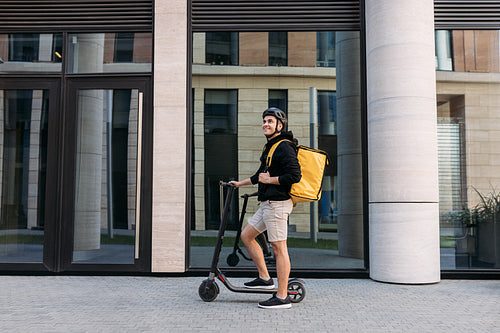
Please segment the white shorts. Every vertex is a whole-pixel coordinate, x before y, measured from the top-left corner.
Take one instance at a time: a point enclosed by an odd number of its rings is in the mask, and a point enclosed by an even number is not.
[[[267,230],[268,240],[271,242],[282,241],[287,239],[287,235],[288,217],[292,211],[293,207],[293,203],[291,199],[283,201],[265,201],[260,203],[260,206],[256,213],[249,219],[248,224],[255,228],[259,232],[261,233]]]

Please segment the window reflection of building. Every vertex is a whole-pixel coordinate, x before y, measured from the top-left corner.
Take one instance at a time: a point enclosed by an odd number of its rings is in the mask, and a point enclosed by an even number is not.
[[[115,41],[113,62],[133,62],[134,48],[134,33],[116,33],[114,40]]]
[[[49,72],[61,70],[62,52],[62,33],[49,34],[23,33],[21,34],[0,34],[0,59],[3,59],[0,63],[0,73],[11,72],[23,72],[32,71],[36,72],[40,71]]]
[[[39,34],[9,34],[9,52],[8,61],[23,61],[30,62],[34,61],[39,60]]]
[[[347,41],[342,45],[346,64],[345,76],[339,81],[339,68],[334,68],[336,32],[320,34],[316,32],[239,32],[239,66],[228,66],[224,68],[213,66],[205,58],[206,33],[193,33],[193,65],[194,155],[194,188],[195,196],[194,231],[218,227],[206,225],[204,211],[212,208],[202,206],[208,204],[207,198],[215,189],[202,188],[204,178],[209,177],[206,168],[216,161],[199,163],[202,152],[212,148],[206,146],[206,133],[204,143],[200,133],[202,121],[207,121],[207,115],[201,116],[208,91],[215,89],[234,89],[238,94],[237,140],[234,156],[220,156],[226,167],[232,164],[239,180],[255,173],[265,140],[261,134],[261,114],[264,109],[271,106],[278,106],[287,112],[289,120],[288,129],[293,131],[300,144],[310,146],[310,86],[318,92],[318,105],[313,107],[314,112],[318,112],[319,148],[327,151],[332,162],[325,177],[322,202],[317,206],[319,214],[315,229],[311,227],[312,217],[309,204],[298,204],[289,219],[289,231],[300,237],[311,238],[319,232],[320,238],[337,239],[336,235],[326,237],[327,233],[337,232],[338,202],[342,193],[338,191],[337,120],[337,90],[340,81],[345,85],[341,110],[345,113],[343,127],[348,136],[344,141],[359,144],[354,152],[355,158],[351,158],[353,151],[352,144],[344,146],[344,170],[352,169],[343,177],[355,177],[356,181],[344,180],[349,198],[344,201],[352,203],[344,205],[344,222],[342,231],[347,237],[337,240],[343,249],[344,257],[363,258],[363,247],[361,179],[361,139],[353,140],[356,135],[361,136],[360,95],[358,88],[353,95],[349,93],[351,88],[359,85],[360,79],[349,77],[359,75],[359,33],[353,33],[340,41]],[[363,267],[363,260],[344,263],[333,262],[325,263],[325,267]],[[248,217],[255,212],[256,206],[249,204],[247,211]],[[256,190],[253,188],[241,188],[240,194]],[[352,206],[360,209],[353,215]],[[324,38],[325,44],[320,43],[319,38]],[[353,126],[359,127],[349,133]],[[349,184],[353,185],[353,190],[348,189]],[[237,210],[238,206],[234,205],[232,210]],[[350,114],[360,114],[353,118]],[[352,247],[361,250],[351,251]],[[347,162],[350,157],[353,162]]]
[[[456,30],[450,31],[438,30],[436,34],[436,59],[438,132],[440,219],[441,248],[442,254],[441,269],[451,269],[500,267],[500,234],[493,229],[483,232],[495,223],[483,221],[479,223],[473,218],[475,209],[483,203],[482,198],[490,198],[500,187],[500,164],[496,156],[500,155],[500,139],[496,133],[500,133],[500,116],[498,98],[500,90],[500,36],[499,30]]]
[[[331,159],[335,159],[337,155],[336,115],[336,93],[333,91],[318,91],[317,104],[318,102],[318,148],[326,151]],[[322,197],[319,206],[319,212],[320,230],[333,231],[337,230],[337,217],[338,211],[337,202],[338,198],[337,183],[337,163],[334,162],[330,167],[326,169],[325,177],[323,182]]]
[[[206,32],[206,62],[215,65],[238,65],[238,33],[232,32]]]
[[[288,94],[287,90],[283,90],[271,89],[268,92],[268,98],[269,102],[268,103],[268,107],[276,107],[282,110],[287,114],[288,106],[287,108],[288,98]]]
[[[317,67],[335,67],[335,33],[330,31],[321,31],[317,33]]]
[[[269,32],[269,66],[288,66],[288,39],[287,32]]]
[[[120,236],[128,237],[135,233],[136,211],[137,120],[139,91],[135,89],[106,90],[100,89],[79,90],[79,111],[85,115],[77,120],[86,124],[80,128],[77,156],[77,184],[74,223],[74,262],[87,262],[134,263],[134,245],[106,254],[106,258],[102,257],[101,238],[104,233],[120,229]],[[3,262],[13,256],[22,262],[42,262],[45,221],[45,211],[49,112],[49,90],[8,90],[0,90],[0,229],[10,229],[14,243],[0,244],[0,254]],[[93,34],[68,34],[68,72],[102,73],[107,72],[147,72],[151,70],[152,50],[152,33],[97,33]],[[44,72],[61,73],[63,56],[63,34],[6,34],[0,35],[0,73]],[[83,252],[95,250],[101,251],[93,254]],[[27,238],[26,245],[22,245],[23,236]],[[60,102],[53,100],[50,105],[56,105]],[[15,244],[19,237],[21,243]]]
[[[238,175],[238,131],[237,127],[238,113],[238,91],[233,89],[221,90],[205,89],[204,116],[204,158],[205,180],[205,228],[210,229],[217,229],[220,222],[221,206],[219,180],[237,179]],[[235,197],[230,217],[228,221],[228,229],[235,229],[238,221],[238,213],[237,198]]]

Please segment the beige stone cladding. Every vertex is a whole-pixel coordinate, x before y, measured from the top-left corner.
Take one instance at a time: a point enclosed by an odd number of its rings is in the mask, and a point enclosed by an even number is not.
[[[155,1],[154,54],[154,88],[153,95],[154,105],[153,172],[152,223],[152,272],[185,272],[186,200],[186,180],[188,176],[186,172],[186,157],[187,118],[186,90],[187,82],[187,43],[189,39],[187,35],[188,27],[187,14],[188,4],[185,0]]]

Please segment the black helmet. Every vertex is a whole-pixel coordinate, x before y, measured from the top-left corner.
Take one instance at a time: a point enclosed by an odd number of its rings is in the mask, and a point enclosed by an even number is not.
[[[287,124],[287,118],[285,112],[278,108],[274,107],[270,107],[263,112],[262,118],[264,118],[269,115],[272,116],[274,116],[277,120],[281,122],[283,126],[283,130],[284,130]]]

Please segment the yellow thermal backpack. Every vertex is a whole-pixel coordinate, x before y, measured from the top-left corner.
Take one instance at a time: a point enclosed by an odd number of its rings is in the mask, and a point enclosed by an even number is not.
[[[327,153],[321,150],[299,145],[297,147],[297,157],[301,170],[301,180],[297,183],[292,184],[290,195],[294,203],[316,201],[321,198],[323,175],[324,177],[325,168],[329,165],[329,161]],[[279,144],[284,141],[292,141],[284,139],[275,143],[271,148],[267,156],[266,163],[268,169],[271,164],[273,153]]]

